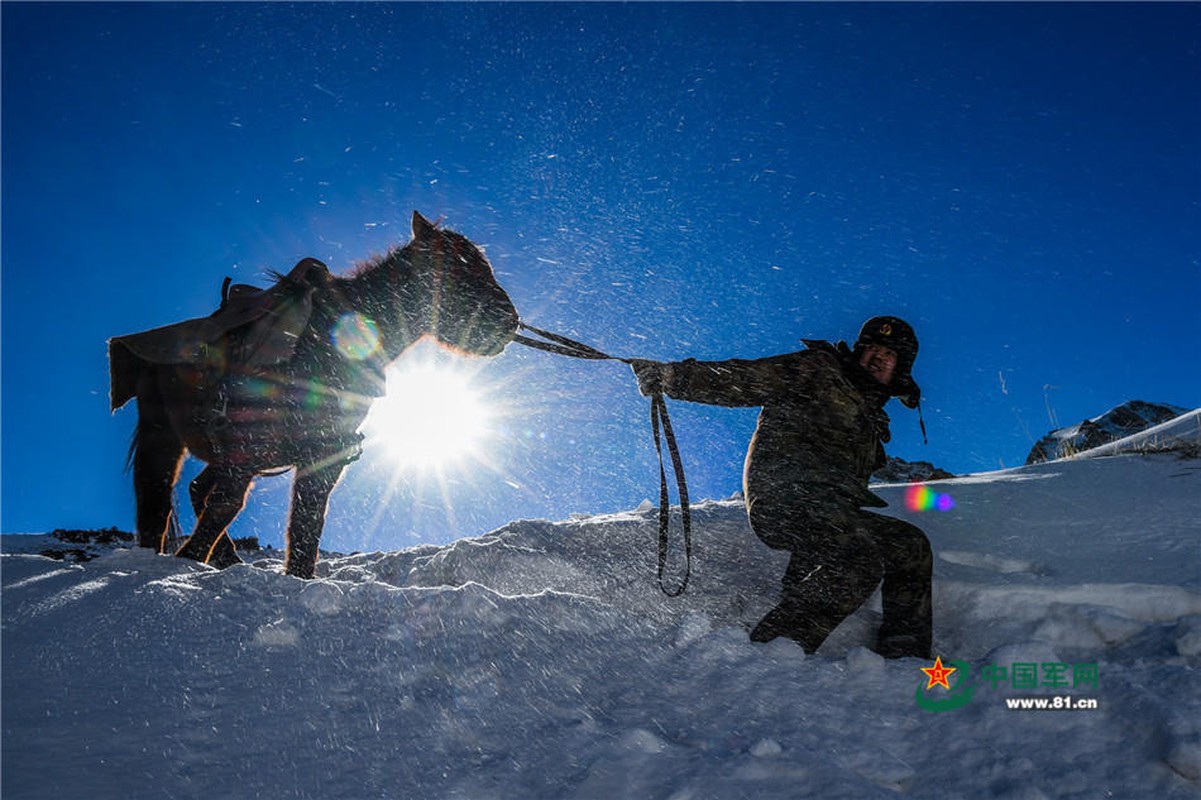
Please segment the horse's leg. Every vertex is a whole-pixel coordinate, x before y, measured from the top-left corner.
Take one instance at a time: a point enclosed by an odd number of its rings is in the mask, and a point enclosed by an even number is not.
[[[136,508],[136,528],[140,546],[154,549],[160,553],[165,551],[170,520],[173,510],[172,493],[185,453],[184,445],[172,426],[153,370],[147,370],[139,381],[137,397],[138,420],[131,452]]]
[[[193,480],[189,486],[189,496],[195,516],[198,520],[203,515],[209,496],[217,482],[217,470],[206,466]],[[223,533],[218,539],[210,551],[208,562],[211,566],[221,569],[243,562],[236,552],[236,548],[228,533]]]
[[[211,465],[205,471],[211,471],[211,487],[193,533],[177,551],[175,555],[222,567],[240,561],[233,552],[233,545],[225,531],[244,506],[253,478],[253,473],[231,468],[217,468]]]
[[[237,555],[237,550],[230,535],[226,532],[221,534],[211,549],[207,563],[218,569],[224,569],[234,565],[243,563],[241,557]]]
[[[292,502],[288,527],[285,566],[285,573],[303,578],[311,578],[315,576],[319,542],[322,534],[329,498],[347,464],[343,462],[327,466],[298,469],[292,491]]]
[[[202,515],[209,495],[215,485],[216,477],[216,470],[206,466],[192,481],[189,486],[189,495],[194,514],[197,519]]]

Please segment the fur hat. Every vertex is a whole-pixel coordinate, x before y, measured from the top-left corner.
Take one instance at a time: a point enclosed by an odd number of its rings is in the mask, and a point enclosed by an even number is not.
[[[889,385],[890,393],[898,398],[906,407],[915,408],[920,400],[920,389],[914,380],[911,373],[919,348],[917,337],[911,325],[897,317],[891,316],[878,316],[870,319],[863,324],[853,349],[856,358],[860,357],[864,349],[870,345],[877,345],[889,348],[897,354],[897,363],[892,381]]]

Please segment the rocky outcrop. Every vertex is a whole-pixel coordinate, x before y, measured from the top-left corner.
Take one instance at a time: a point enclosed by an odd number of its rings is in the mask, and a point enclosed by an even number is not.
[[[956,477],[953,474],[935,466],[929,462],[923,461],[910,462],[900,458],[889,456],[886,465],[872,474],[872,483],[910,483],[940,480]]]
[[[1188,409],[1167,404],[1133,400],[1116,407],[1097,417],[1050,432],[1035,444],[1026,460],[1027,465],[1069,457],[1122,438],[1133,435],[1153,426],[1166,422],[1186,413]]]

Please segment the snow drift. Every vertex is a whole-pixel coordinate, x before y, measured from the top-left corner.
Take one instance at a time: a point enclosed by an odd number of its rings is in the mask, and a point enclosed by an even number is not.
[[[740,500],[705,501],[694,506],[695,572],[687,595],[666,599],[655,583],[657,514],[648,504],[630,512],[560,521],[517,521],[484,536],[396,552],[325,556],[316,581],[285,577],[277,552],[222,572],[113,542],[97,559],[75,564],[35,555],[41,537],[9,536],[3,539],[3,794],[5,798],[627,798],[946,798],[1197,797],[1201,788],[1201,461],[1165,453],[1061,461],[938,482],[932,487],[955,498],[951,512],[907,512],[903,484],[876,487],[894,513],[925,528],[935,550],[935,652],[976,682],[971,701],[945,713],[926,709],[916,699],[941,697],[913,658],[887,662],[866,649],[879,618],[879,595],[840,627],[814,657],[785,640],[754,646],[746,631],[773,603],[787,556],[763,547],[748,529]],[[1089,667],[1095,680],[1030,686],[980,677],[1016,665]],[[1065,698],[1088,709],[1012,710],[1007,700]],[[1156,436],[1195,439],[1198,411]]]

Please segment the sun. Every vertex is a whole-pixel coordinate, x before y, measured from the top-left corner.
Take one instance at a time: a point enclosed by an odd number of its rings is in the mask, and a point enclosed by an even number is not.
[[[380,446],[390,460],[399,466],[418,470],[443,468],[480,455],[491,433],[491,416],[481,391],[474,386],[469,373],[451,363],[425,359],[406,359],[387,371],[387,395],[375,401],[362,429],[368,440]]]

